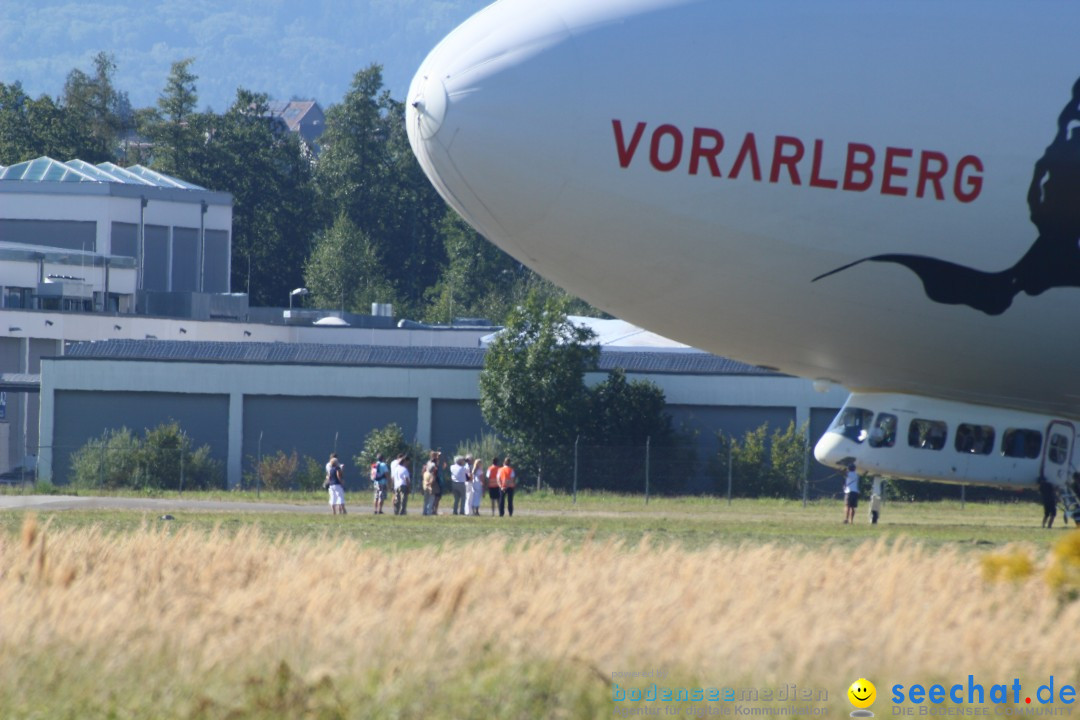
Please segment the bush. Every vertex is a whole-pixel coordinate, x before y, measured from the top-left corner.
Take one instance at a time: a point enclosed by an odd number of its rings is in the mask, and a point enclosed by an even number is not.
[[[388,466],[400,453],[408,453],[413,457],[413,468],[419,467],[418,462],[426,461],[427,453],[420,443],[411,443],[406,440],[402,429],[395,422],[384,427],[374,429],[366,436],[364,446],[360,454],[353,457],[354,477],[358,477],[359,487],[368,487],[370,483],[370,469],[379,454],[383,455]]]
[[[503,444],[495,435],[484,433],[479,439],[475,438],[459,444],[454,453],[456,455],[467,456],[471,455],[475,459],[480,459],[485,469],[497,455],[500,459],[506,454]]]
[[[257,465],[256,472],[261,480],[261,488],[268,490],[287,490],[293,488],[295,482],[299,465],[298,454],[294,449],[290,456],[279,449],[275,455],[267,456]]]
[[[745,433],[741,440],[725,435],[720,444],[720,449],[715,459],[710,459],[708,470],[716,479],[718,492],[726,492],[729,452],[731,457],[733,494],[742,497],[801,497],[803,480],[807,467],[807,458],[810,451],[806,426],[797,427],[792,421],[785,430],[777,430],[770,434],[767,423]]]
[[[301,467],[296,476],[297,489],[301,491],[317,491],[323,489],[323,485],[326,475],[325,464],[309,456],[305,456],[302,461]]]
[[[71,456],[72,484],[78,487],[106,489],[113,489],[137,486],[138,467],[140,462],[141,440],[125,427],[115,430],[106,431],[100,438],[90,440]]]
[[[128,488],[149,489],[204,489],[221,486],[223,476],[221,463],[211,458],[208,444],[193,450],[191,440],[175,420],[146,430],[141,438],[125,427],[106,431],[98,438],[92,439],[71,455],[72,486],[83,488],[112,489]]]

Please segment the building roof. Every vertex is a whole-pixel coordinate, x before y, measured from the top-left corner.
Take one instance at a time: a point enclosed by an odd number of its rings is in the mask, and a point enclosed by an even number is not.
[[[303,101],[295,100],[291,101],[269,101],[268,106],[269,113],[276,117],[280,117],[291,131],[298,132],[303,119],[309,112],[318,107],[317,103],[312,100]],[[321,115],[321,107],[319,110]]]
[[[649,352],[663,351],[668,352],[705,353],[703,351],[662,336],[619,319],[603,319],[585,316],[568,316],[568,321],[574,325],[592,330],[595,336],[593,342],[606,350]],[[481,338],[481,344],[486,347],[504,330],[501,328],[497,331]]]
[[[27,182],[80,182],[113,183],[148,186],[176,189],[205,190],[205,188],[155,171],[140,165],[124,168],[108,162],[94,165],[78,159],[62,162],[46,156],[5,167],[0,166],[0,180],[11,180]]]
[[[63,359],[92,360],[227,363],[289,365],[319,365],[464,369],[481,370],[486,350],[479,348],[370,346],[330,344],[174,341],[156,340],[107,340],[76,343],[68,348]],[[602,350],[598,369],[603,372],[621,368],[629,373],[654,374],[779,376],[778,373],[706,353],[667,352],[654,350],[643,352]]]

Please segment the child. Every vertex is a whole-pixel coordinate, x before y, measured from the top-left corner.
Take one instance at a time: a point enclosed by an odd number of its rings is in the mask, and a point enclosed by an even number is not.
[[[877,524],[879,518],[882,505],[882,477],[876,476],[873,481],[870,503],[869,507],[871,524]]]

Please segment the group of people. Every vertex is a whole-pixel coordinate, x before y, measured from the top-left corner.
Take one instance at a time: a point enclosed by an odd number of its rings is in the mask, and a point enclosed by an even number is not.
[[[509,457],[501,459],[496,456],[485,472],[481,460],[468,456],[456,456],[448,468],[439,451],[432,451],[422,470],[423,515],[438,515],[440,502],[447,486],[453,497],[453,515],[479,515],[485,489],[491,501],[491,513],[494,517],[497,506],[499,516],[514,514],[514,500],[517,478]],[[373,514],[384,514],[383,508],[391,483],[393,488],[393,510],[395,515],[407,515],[408,500],[413,488],[412,459],[408,453],[401,453],[387,466],[384,454],[379,454],[371,467],[370,477],[374,493]],[[325,487],[328,491],[332,514],[345,514],[343,472],[345,467],[339,460],[336,453],[332,453],[326,467]]]
[[[1060,500],[1058,488],[1041,475],[1037,482],[1044,513],[1042,527],[1051,529],[1057,514],[1057,508]],[[859,477],[854,464],[849,464],[844,479],[845,515],[844,524],[853,524],[856,510],[859,500]],[[870,522],[877,525],[882,503],[882,479],[875,475],[871,492],[870,509]],[[1080,471],[1072,475],[1072,490],[1080,498]]]

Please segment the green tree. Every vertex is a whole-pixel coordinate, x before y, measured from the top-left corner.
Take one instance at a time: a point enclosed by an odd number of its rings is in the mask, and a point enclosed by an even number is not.
[[[372,302],[395,302],[395,290],[386,276],[377,245],[342,212],[331,227],[316,236],[311,254],[305,264],[304,275],[305,286],[312,292],[311,303],[318,307],[327,308],[339,307],[350,311],[367,313]]]
[[[0,82],[0,164],[5,165],[15,164],[32,158],[36,142],[34,129],[31,124],[29,111],[30,99],[23,90],[21,83],[17,82],[10,85]]]
[[[586,433],[590,443],[603,445],[644,446],[647,438],[656,446],[670,445],[674,435],[670,416],[665,412],[666,400],[663,390],[653,382],[646,380],[628,381],[623,368],[616,368],[609,373],[608,378],[590,390],[590,409],[587,415],[588,423]]]
[[[173,63],[165,86],[157,102],[157,107],[140,114],[138,124],[140,131],[153,141],[153,167],[159,171],[181,178],[188,178],[194,175],[200,141],[200,131],[203,123],[196,111],[198,99],[196,81],[198,77],[189,70],[195,58],[188,58]]]
[[[371,430],[365,438],[364,447],[359,455],[354,456],[353,461],[362,476],[362,482],[368,480],[370,467],[375,462],[378,455],[382,454],[388,464],[401,453],[408,453],[415,459],[424,456],[424,448],[407,440],[401,427],[394,422],[384,427]]]
[[[202,116],[200,133],[207,138],[201,160],[194,168],[191,181],[212,189],[230,192],[233,196],[232,288],[248,292],[254,305],[279,306],[287,302],[289,292],[303,281],[304,265],[310,250],[310,220],[314,204],[310,163],[304,158],[299,139],[278,120],[269,116],[267,95],[238,88],[235,102],[223,116]]]
[[[542,299],[531,293],[523,304],[510,313],[506,327],[488,348],[480,378],[481,408],[486,422],[513,446],[517,464],[525,473],[535,472],[538,486],[547,471],[551,476],[547,482],[562,483],[559,475],[567,470],[566,448],[572,445],[589,403],[589,394],[584,382],[585,373],[595,368],[599,355],[599,347],[589,342],[595,337],[591,329],[574,325],[567,319],[564,300]]]
[[[500,323],[515,303],[515,286],[523,286],[519,279],[522,272],[520,264],[493,244],[484,239],[451,208],[447,208],[446,213],[439,225],[439,234],[442,239],[446,261],[438,282],[425,292],[426,304],[424,319],[430,322],[451,322],[454,317],[486,317]]]
[[[381,66],[373,65],[356,73],[343,101],[327,108],[326,129],[319,141],[323,149],[318,161],[315,176],[321,215],[326,225],[343,213],[369,237],[403,314],[419,316],[425,290],[436,283],[445,263],[445,253],[436,229],[445,213],[445,205],[423,173],[411,152],[404,129],[404,107],[383,90]]]
[[[73,68],[65,82],[62,104],[72,123],[77,127],[88,131],[87,135],[79,134],[80,140],[85,140],[86,144],[76,149],[76,156],[91,163],[115,160],[121,134],[130,126],[132,115],[126,93],[117,90],[112,80],[117,66],[113,55],[100,51],[93,59],[94,69],[92,75]]]
[[[771,495],[771,483],[767,443],[768,439],[768,424],[764,423],[757,428],[746,432],[740,442],[732,442],[730,449],[733,461],[734,493],[746,497],[758,497]]]
[[[792,420],[785,430],[776,430],[771,437],[770,449],[771,467],[776,493],[782,496],[793,497],[801,496],[809,449],[806,423],[798,428]]]
[[[36,100],[28,98],[19,82],[9,85],[0,83],[0,164],[9,165],[44,156],[48,156],[63,160],[84,156],[82,150],[93,145],[89,126],[78,126],[73,115],[45,94]]]

